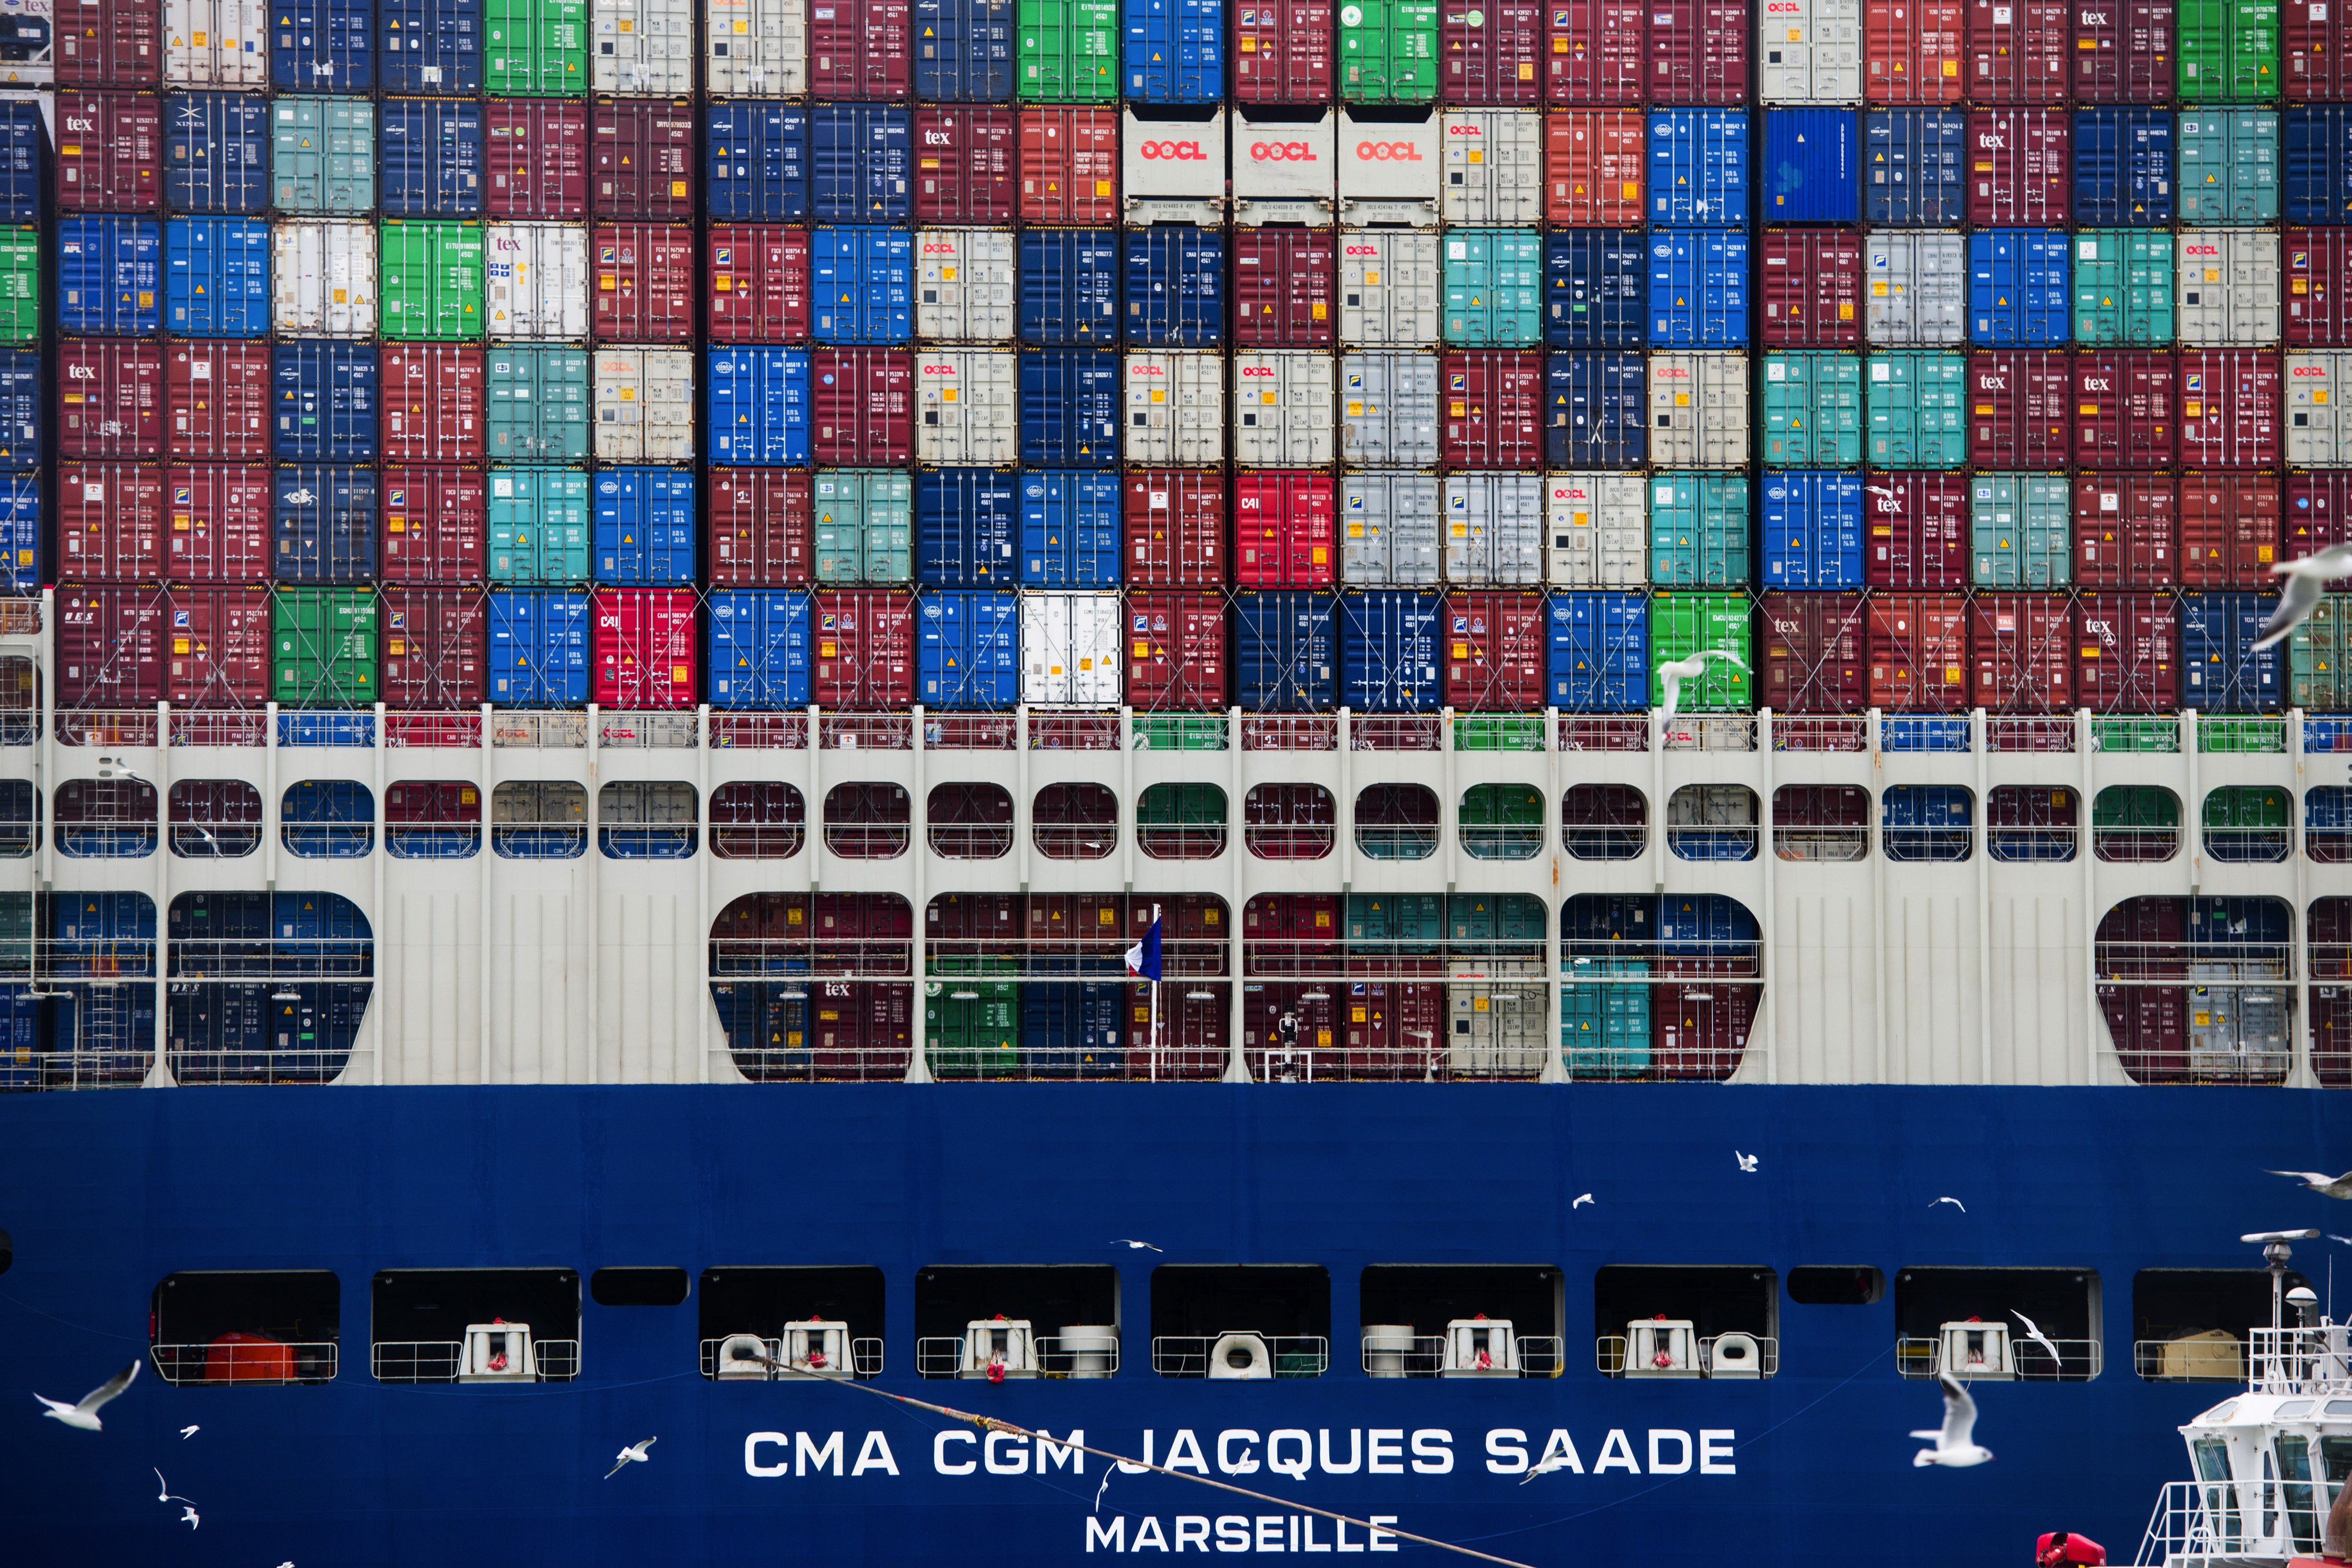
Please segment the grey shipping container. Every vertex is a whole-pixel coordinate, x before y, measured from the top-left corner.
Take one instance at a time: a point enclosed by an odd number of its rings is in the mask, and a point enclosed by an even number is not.
[[[1013,235],[1002,229],[919,229],[915,235],[916,272],[915,330],[919,340],[938,342],[1010,342],[1014,337],[1017,299]]]
[[[1443,283],[1436,235],[1396,230],[1343,229],[1339,250],[1339,341],[1344,345],[1385,346],[1432,346],[1439,341]]]
[[[1545,483],[1537,474],[1465,472],[1448,475],[1444,481],[1444,574],[1449,584],[1475,587],[1539,587],[1544,580],[1544,541],[1547,526]]]
[[[1438,464],[1437,413],[1439,368],[1435,354],[1422,352],[1391,351],[1347,354],[1341,359],[1339,408],[1342,463],[1375,466],[1427,467]]]
[[[1662,466],[1737,467],[1748,462],[1749,445],[1748,364],[1745,352],[1654,352],[1648,360],[1648,438],[1651,463]]]
[[[2352,351],[2340,351],[2289,352],[2284,357],[2284,396],[2287,414],[2284,444],[2285,462],[2293,467],[2352,467],[2352,412],[2347,412],[2342,401],[2352,387]]]
[[[917,422],[915,455],[919,464],[942,465],[1011,465],[1018,459],[1018,361],[1011,350],[925,348],[916,355]]]
[[[1437,479],[1427,475],[1396,473],[1350,473],[1340,480],[1340,578],[1345,584],[1357,587],[1434,585],[1440,575],[1440,490]]]
[[[1647,484],[1641,474],[1585,470],[1548,475],[1546,489],[1549,577],[1556,587],[1641,589],[1647,584]]]
[[[2175,267],[2177,341],[2186,345],[2253,347],[2278,343],[2283,330],[2280,236],[2273,231],[2249,229],[2183,230],[2178,235]]]
[[[1441,118],[1444,171],[1440,211],[1447,225],[1534,225],[1542,220],[1544,205],[1544,133],[1540,114],[1531,110],[1482,109],[1446,110]]]
[[[1767,104],[1848,104],[1861,101],[1863,0],[1763,0],[1757,7],[1759,24],[1758,59],[1759,100]]]
[[[621,348],[599,348],[593,356],[593,383],[594,454],[601,462],[651,463],[692,461],[695,455],[694,351],[687,349]]]
[[[1223,461],[1223,360],[1215,354],[1190,350],[1129,353],[1124,357],[1120,455],[1127,462],[1181,465],[1213,465]]]
[[[1328,465],[1333,461],[1334,358],[1319,351],[1289,350],[1238,353],[1234,358],[1232,433],[1234,461],[1242,465],[1286,466]]]
[[[1874,346],[1915,346],[1958,344],[1965,339],[1968,275],[1964,241],[1958,233],[1934,231],[1916,233],[1874,233],[1864,243],[1865,340]]]

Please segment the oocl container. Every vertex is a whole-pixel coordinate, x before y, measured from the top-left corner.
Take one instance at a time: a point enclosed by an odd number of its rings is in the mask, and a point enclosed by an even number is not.
[[[155,465],[123,463],[67,461],[57,468],[57,576],[71,581],[154,582],[164,575],[163,475]]]
[[[483,229],[472,224],[394,221],[385,222],[381,236],[381,334],[387,339],[450,340],[481,337],[485,322]]]
[[[58,350],[58,452],[66,456],[152,459],[162,455],[164,371],[162,349],[157,344],[98,340],[64,341]]]
[[[2168,235],[2148,229],[2076,233],[2073,240],[2074,337],[2083,344],[2128,343],[2168,344],[2173,340],[2173,239]]]
[[[1746,344],[1748,328],[1748,245],[1745,230],[1653,230],[1649,241],[1649,340],[1654,347],[1729,348]]]
[[[284,583],[366,584],[376,579],[376,476],[366,467],[308,464],[278,467],[273,475],[273,578]]]
[[[2071,579],[2073,501],[2068,482],[2063,476],[1979,472],[1973,476],[1970,496],[1972,580],[1978,588],[2063,588]]]
[[[2074,7],[2074,95],[2082,102],[2162,102],[2172,94],[2175,76],[2174,0],[2081,0]]]
[[[488,573],[491,581],[530,585],[585,583],[590,576],[588,476],[578,468],[518,465],[494,467],[488,472]]]
[[[1737,467],[1748,462],[1748,362],[1745,353],[1652,353],[1648,367],[1648,432],[1652,463],[1682,466]]]
[[[1117,465],[1122,401],[1118,356],[1105,349],[1024,350],[1019,356],[1023,465],[1108,467]]]
[[[278,333],[361,338],[374,336],[377,325],[378,235],[373,224],[338,220],[299,219],[280,222],[274,229],[271,265],[274,326]]]
[[[489,592],[486,604],[488,691],[490,700],[503,706],[559,707],[583,705],[588,702],[591,629],[588,596],[583,592],[524,591]]]
[[[1337,315],[1334,303],[1338,240],[1335,235],[1284,227],[1237,230],[1234,237],[1234,339],[1240,348],[1329,349],[1336,340]]]
[[[913,235],[916,277],[913,319],[916,334],[929,342],[1009,342],[1014,336],[1017,287],[1013,235],[998,229],[922,229]]]
[[[1228,701],[1226,613],[1223,601],[1215,593],[1160,591],[1130,593],[1127,601],[1127,702],[1139,708],[1157,710],[1223,709]]]
[[[160,202],[164,148],[160,100],[152,95],[123,91],[61,90],[55,95],[57,133],[55,200],[63,211],[152,211]]]
[[[1767,355],[1763,383],[1763,460],[1767,465],[1796,466],[1854,465],[1861,462],[1864,417],[1861,361],[1853,354],[1818,353]]]
[[[486,457],[484,352],[473,346],[389,344],[382,351],[380,373],[383,416],[379,449],[384,460],[426,463],[479,463]]]
[[[1235,355],[1232,435],[1235,463],[1267,465],[1327,465],[1334,460],[1333,422],[1334,361],[1329,354],[1305,350],[1255,350]]]
[[[1907,594],[1874,595],[1869,601],[1865,648],[1869,664],[1868,695],[1870,706],[1899,712],[1958,713],[1969,706],[1969,660],[1967,600],[1958,594]]]
[[[1974,353],[1969,360],[1968,444],[1972,463],[1979,468],[2051,471],[2071,465],[2073,366],[2063,350],[2018,350]]]
[[[2288,465],[2305,467],[2352,466],[2352,420],[2343,419],[2339,401],[2352,374],[2352,354],[2335,352],[2290,352],[2284,357],[2286,419],[2284,451]]]
[[[1965,361],[1958,354],[1896,352],[1871,354],[1866,364],[1867,460],[1874,465],[1931,468],[1958,468],[1967,461],[1967,372]]]
[[[174,211],[236,214],[265,212],[268,204],[268,110],[264,99],[242,93],[170,93],[164,104],[165,157],[163,193],[165,202]]]
[[[1862,479],[1855,474],[1809,470],[1769,473],[1763,480],[1759,520],[1762,532],[1763,583],[1772,589],[1858,589],[1864,582],[1864,519]]]
[[[485,353],[488,455],[492,458],[584,463],[590,448],[590,378],[587,354],[579,349],[494,345]]]
[[[378,434],[379,371],[377,351],[372,345],[289,341],[277,344],[273,363],[275,421],[274,455],[282,460],[372,461],[375,455]]]
[[[1017,212],[1017,122],[1011,108],[952,104],[926,104],[914,110],[911,131],[915,169],[912,211],[917,222],[941,224],[1010,224]],[[982,9],[982,0],[959,1],[958,11]]]
[[[2084,475],[2074,480],[2073,580],[2085,587],[2147,589],[2167,587],[2177,580],[2179,496],[2172,476],[2163,473]]]
[[[1338,155],[1335,115],[1326,109],[1310,119],[1298,119],[1297,110],[1280,110],[1263,120],[1242,116],[1233,121],[1233,190],[1235,223],[1247,230],[1267,224],[1329,225],[1335,209]]]
[[[1560,348],[1636,347],[1647,342],[1648,264],[1642,235],[1607,230],[1554,231],[1545,236],[1544,279],[1544,325],[1546,344]]]
[[[812,311],[811,244],[808,231],[772,225],[713,224],[709,227],[709,290],[706,302],[706,334],[713,343],[768,343],[805,341],[809,334]]]
[[[1649,99],[1654,103],[1730,104],[1745,101],[1749,89],[1749,42],[1751,14],[1744,0],[1661,0],[1648,8]]]
[[[1967,482],[1958,475],[1931,472],[1878,471],[1866,475],[1864,494],[1867,532],[1864,563],[1865,580],[1871,589],[1958,591],[1969,583]]]
[[[1171,109],[1151,119],[1140,118],[1131,107],[1121,110],[1121,203],[1124,220],[1129,224],[1179,222],[1217,226],[1224,221],[1227,188],[1225,172],[1226,113],[1222,108],[1210,110]]]
[[[478,706],[485,700],[487,635],[485,596],[477,589],[386,589],[382,608],[382,691],[387,706],[423,710]]]
[[[704,91],[715,95],[761,97],[797,97],[809,91],[807,9],[796,0],[705,0]]]
[[[1018,18],[1015,96],[1024,100],[1077,102],[1115,100],[1118,95],[1118,0],[1071,0],[1070,4],[1041,5]]]
[[[2186,467],[2256,468],[2273,465],[2279,461],[2281,383],[2278,355],[2251,350],[2182,350],[2178,360],[2178,422],[2180,461]]]
[[[2178,95],[2183,102],[2234,101],[2273,99],[2280,93],[2280,0],[2182,0],[2178,8]]]
[[[1441,493],[1438,480],[1425,474],[1370,472],[1344,475],[1339,487],[1339,566],[1340,580],[1353,587],[1433,585],[1439,580],[1442,547]]]
[[[1119,120],[1113,110],[1023,107],[1018,113],[1021,220],[1033,224],[1104,225],[1118,222]]]
[[[1544,549],[1547,518],[1544,480],[1534,475],[1482,473],[1447,475],[1443,488],[1444,572],[1448,583],[1475,587],[1540,587],[1545,580]]]
[[[1442,180],[1441,124],[1435,112],[1402,117],[1359,118],[1352,110],[1342,110],[1339,128],[1339,195],[1342,223],[1402,225],[1433,229],[1438,225]]]
[[[588,234],[579,225],[550,223],[490,224],[483,232],[486,329],[491,340],[580,340],[589,334]],[[600,269],[599,278],[612,278],[617,295],[620,276],[618,246],[614,246],[613,265]],[[601,311],[608,303],[602,292],[595,297]],[[685,265],[691,267],[689,248]]]
[[[711,459],[721,464],[750,465],[804,464],[810,460],[811,361],[808,350],[776,347],[732,347],[709,350],[707,424]],[[838,380],[843,367],[835,364],[831,371]]]
[[[844,344],[908,342],[912,337],[913,237],[909,230],[869,225],[828,225],[816,228],[812,236],[813,302],[810,336],[816,342]]]
[[[1018,578],[1024,587],[1065,589],[1115,587],[1119,582],[1122,545],[1122,510],[1119,478],[1104,473],[1077,471],[1056,474],[1034,474],[1020,476],[1013,528],[1018,540]],[[1131,476],[1127,482],[1131,498],[1163,497],[1162,517],[1177,509],[1197,517],[1197,506],[1171,505],[1170,487],[1188,493],[1187,500],[1210,493],[1222,512],[1223,490],[1208,491],[1206,482],[1216,476],[1195,473],[1159,472]],[[1012,476],[990,475],[989,483],[1013,497],[1015,484]]]
[[[1949,233],[1881,233],[1869,235],[1863,246],[1865,274],[1864,335],[1867,342],[1879,346],[1955,345],[1964,340],[1967,301],[1967,265],[1962,236]]]
[[[1197,352],[1129,353],[1124,364],[1125,402],[1121,453],[1128,461],[1152,464],[1213,465],[1223,460],[1223,365],[1215,355]]]
[[[166,453],[170,456],[229,461],[262,459],[269,455],[270,349],[256,341],[174,342],[169,349],[166,384]]]
[[[1549,705],[1570,711],[1626,711],[1646,707],[1649,679],[1647,603],[1642,593],[1555,592],[1548,601]]]
[[[1393,230],[1341,229],[1339,236],[1339,339],[1342,344],[1367,346],[1431,346],[1438,342],[1443,286],[1436,235]]]
[[[2065,0],[1969,0],[1964,36],[1966,96],[1974,103],[2032,104],[2063,102],[2067,95],[2072,69],[2067,59],[2072,31],[2071,17]]]
[[[813,497],[811,475],[808,470],[717,467],[708,470],[705,571],[711,583],[744,587],[804,586],[811,579]]]
[[[2074,676],[2078,703],[2097,712],[2170,712],[2178,707],[2178,622],[2174,599],[2169,594],[2086,592],[2077,598]]]
[[[406,217],[476,217],[481,213],[484,149],[481,105],[469,100],[434,99],[386,99],[378,105],[380,193],[383,210],[388,215]]]
[[[1550,465],[1616,467],[1642,463],[1645,451],[1647,365],[1643,355],[1637,351],[1606,350],[1551,354],[1545,371],[1545,462]]]
[[[376,156],[374,106],[369,99],[337,97],[279,98],[270,105],[272,201],[280,213],[366,213],[375,206],[374,166]]]
[[[1539,220],[1546,205],[1545,135],[1541,117],[1531,110],[1449,110],[1440,116],[1443,170],[1441,216],[1447,225],[1532,225]]]
[[[586,90],[587,0],[484,0],[486,87],[490,96],[575,96]]]
[[[2277,560],[2308,553],[2292,538],[2282,547],[2280,487],[2275,476],[2252,473],[2191,472],[2179,480],[2179,553],[2177,582],[2190,587],[2268,587],[2273,584],[2273,569]],[[2295,483],[2308,476],[2297,476],[2291,479],[2294,499],[2302,500],[2313,492]]]
[[[487,482],[482,470],[445,465],[395,465],[383,468],[380,489],[378,558],[386,582],[445,584],[478,583],[485,580]]]
[[[1647,582],[1647,486],[1641,475],[1586,470],[1553,473],[1546,477],[1546,516],[1549,580],[1557,588],[1640,588]]]
[[[693,353],[689,350],[604,346],[594,351],[593,413],[595,422],[594,454],[603,462],[682,462],[695,458]]]
[[[1725,586],[1744,584],[1750,580],[1748,489],[1743,479],[1728,475],[1656,473],[1649,479],[1649,546],[1651,581],[1660,586]]]
[[[379,85],[387,91],[470,96],[480,93],[482,84],[480,7],[474,0],[378,0],[383,50],[378,65]],[[210,0],[225,7],[235,0]]]
[[[705,106],[706,212],[709,218],[770,223],[800,220],[810,214],[808,116],[804,110],[768,99],[709,100]]]
[[[692,591],[604,588],[593,595],[593,700],[604,706],[628,708],[690,708],[697,704],[698,605]]]
[[[2242,346],[2277,343],[2283,332],[2279,235],[2272,231],[2212,229],[2183,231],[2179,235],[2176,265],[2176,319],[2179,340],[2184,344]]]
[[[280,91],[367,93],[373,88],[373,6],[369,0],[292,0],[287,6],[272,9],[270,37],[272,85]]]
[[[1226,580],[1226,494],[1222,476],[1214,471],[1148,470],[1127,475],[1121,512],[1125,544],[1125,573],[1130,583],[1158,587],[1221,587]],[[1031,505],[1044,506],[1049,492],[1045,483],[1052,476],[1027,475],[1023,479],[1024,522]],[[1064,476],[1066,483],[1092,479],[1092,475]]]
[[[1759,100],[1766,103],[1852,103],[1862,98],[1862,48],[1863,0],[1763,0],[1758,79]]]
[[[1962,93],[1962,0],[1868,0],[1863,10],[1863,95],[1871,104],[1939,104],[1958,101]]]
[[[1439,459],[1437,436],[1438,367],[1434,354],[1378,352],[1349,354],[1340,361],[1339,410],[1342,462],[1351,465],[1433,467]]]
[[[1996,230],[1969,235],[1971,340],[1979,343],[2025,344],[2067,341],[2072,302],[2068,269],[2069,235],[2055,230]]]
[[[1758,286],[1762,297],[1761,341],[1775,347],[1854,347],[1860,344],[1862,321],[1862,243],[1853,232],[1832,229],[1776,229],[1764,232],[1759,247]]]
[[[234,217],[174,217],[165,224],[166,326],[173,334],[224,338],[260,337],[269,330],[268,231],[259,220]]]
[[[1019,453],[1018,364],[1012,350],[926,349],[916,355],[916,461],[929,465],[1013,465]]]
[[[2169,351],[2131,350],[2079,351],[2074,358],[2074,453],[2078,466],[2099,469],[2170,467],[2176,452],[2179,414],[2175,398],[2176,366]]]

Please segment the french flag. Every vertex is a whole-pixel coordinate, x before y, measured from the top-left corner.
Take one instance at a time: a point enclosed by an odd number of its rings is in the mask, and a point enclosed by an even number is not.
[[[1141,939],[1125,951],[1125,964],[1129,973],[1155,983],[1160,981],[1162,971],[1160,908],[1155,904],[1150,925]]]

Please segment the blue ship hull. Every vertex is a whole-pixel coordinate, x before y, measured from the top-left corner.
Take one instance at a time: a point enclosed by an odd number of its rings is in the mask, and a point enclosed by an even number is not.
[[[1036,1468],[1034,1453],[835,1384],[712,1384],[698,1375],[696,1307],[583,1307],[581,1379],[522,1388],[379,1385],[367,1374],[368,1281],[386,1268],[514,1266],[864,1264],[885,1270],[888,1388],[1132,1452],[1198,1454],[1218,1478],[1536,1564],[2023,1564],[2040,1531],[2075,1529],[2129,1562],[2159,1483],[2186,1473],[2176,1425],[2228,1395],[2222,1385],[2146,1383],[2131,1372],[2131,1278],[2147,1267],[2248,1267],[2241,1231],[2332,1218],[2264,1167],[2342,1168],[2352,1096],[2268,1091],[1577,1086],[1555,1092],[1433,1087],[996,1086],[770,1091],[644,1087],[48,1095],[0,1101],[0,1222],[15,1243],[0,1305],[0,1558],[25,1563],[326,1564],[1065,1563],[1178,1549],[1261,1555],[1368,1544],[1322,1520],[1302,1534],[1275,1509],[1166,1477]],[[2088,1383],[1980,1385],[1979,1436],[2000,1458],[1974,1470],[1915,1469],[1908,1430],[1938,1424],[1935,1387],[1896,1375],[1894,1306],[1780,1306],[1780,1375],[1766,1382],[1620,1382],[1592,1370],[1592,1270],[1618,1262],[1766,1264],[2065,1266],[2099,1272],[2106,1371]],[[145,1349],[150,1291],[174,1270],[299,1268],[341,1277],[342,1373],[330,1385],[262,1388],[173,1387],[148,1373],[89,1435],[41,1419],[29,1392],[75,1398]],[[1122,1270],[1123,1373],[1106,1382],[937,1382],[913,1376],[914,1273],[929,1264],[1105,1262]],[[1366,1264],[1549,1263],[1566,1273],[1565,1375],[1505,1382],[1374,1382],[1355,1364],[1360,1274]],[[1239,1385],[1163,1380],[1149,1372],[1149,1270],[1160,1262],[1319,1262],[1330,1271],[1333,1369],[1320,1379]],[[1583,1466],[1523,1484],[1516,1472],[1559,1428]],[[1325,1433],[1335,1467],[1366,1442],[1367,1468],[1291,1474],[1303,1437]],[[156,1499],[151,1466],[201,1508],[196,1531]],[[653,1434],[653,1461],[603,1479],[618,1448]],[[1106,1246],[1124,1236],[1158,1240],[1162,1256]]]

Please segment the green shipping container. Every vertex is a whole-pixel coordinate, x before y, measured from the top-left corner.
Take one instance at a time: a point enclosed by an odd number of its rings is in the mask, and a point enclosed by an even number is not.
[[[2280,20],[2278,0],[2183,0],[2177,9],[2178,96],[2184,103],[2274,100],[2280,96]]]
[[[1026,102],[1109,102],[1118,99],[1120,21],[1117,0],[1018,0],[1016,16],[1018,34],[1018,98]]]
[[[2291,636],[2288,706],[2313,712],[2352,712],[2352,667],[2347,667],[2347,655],[2352,653],[2352,595],[2332,594],[2324,596],[2313,613]]]
[[[1342,101],[1353,103],[1423,103],[1434,100],[1437,89],[1437,6],[1433,0],[1345,0],[1339,10]]]
[[[2227,755],[2252,755],[2283,754],[2285,749],[2285,719],[2282,716],[2248,716],[2228,717],[2200,716],[2198,727],[2198,751],[2202,754]]]
[[[488,473],[488,576],[494,584],[517,586],[578,586],[590,581],[591,520],[588,475],[579,468],[548,466],[494,466]]]
[[[415,222],[385,219],[381,228],[379,292],[382,336],[388,340],[450,341],[479,340],[485,330],[483,230],[479,225],[450,222]]]
[[[486,436],[488,455],[492,461],[585,462],[593,442],[589,358],[583,349],[499,345],[490,347],[485,361]]]
[[[1541,850],[1544,827],[1544,804],[1541,793],[1528,786],[1483,783],[1464,792],[1458,818],[1459,835],[1464,852],[1473,859],[1495,861],[1532,859]]]
[[[2179,117],[2176,132],[2179,221],[2185,225],[2219,226],[2276,223],[2280,215],[2279,161],[2281,156],[2280,117],[2276,110],[2263,109],[2187,110]]]
[[[1957,468],[1966,464],[1966,361],[1960,353],[1887,352],[1870,355],[1865,370],[1869,465],[1875,467],[1911,468]]]
[[[2154,786],[2117,786],[2103,789],[2094,800],[2094,831],[2137,832],[2176,831],[2179,824],[2179,800],[2169,789]]]
[[[2105,230],[2082,232],[2074,238],[2074,333],[2079,343],[2168,345],[2174,339],[2174,236],[2166,230]]]
[[[1751,669],[1754,664],[1748,601],[1739,595],[1659,592],[1653,594],[1650,608],[1651,705],[1664,706],[1664,683],[1656,673],[1658,664],[1686,659],[1704,648],[1728,653]],[[1749,671],[1724,659],[1710,660],[1700,681],[1682,683],[1677,711],[1745,712],[1753,710],[1753,686]]]
[[[1650,996],[1645,960],[1564,957],[1561,993],[1561,1048],[1570,1076],[1588,1079],[1639,1076],[1649,1069],[1651,1039]]]
[[[1483,751],[1538,752],[1543,750],[1543,718],[1531,715],[1511,716],[1458,714],[1454,722],[1454,749],[1458,752]]]
[[[1973,585],[1982,588],[2048,588],[2067,586],[2071,580],[2073,497],[2071,482],[2062,476],[1979,473],[1971,481],[1970,523]]]
[[[31,343],[38,339],[41,328],[40,249],[38,231],[32,228],[0,228],[0,342],[16,344]]]
[[[304,214],[368,213],[374,208],[376,141],[373,103],[362,97],[279,97],[271,107],[272,203],[277,211]]]
[[[1148,715],[1134,716],[1132,734],[1136,750],[1221,751],[1226,749],[1226,721],[1222,715]],[[1148,800],[1153,791],[1147,789],[1143,799]]]
[[[1703,587],[1740,586],[1749,582],[1749,486],[1744,475],[1685,473],[1654,475],[1649,479],[1651,581],[1657,586]]]
[[[1534,347],[1542,343],[1543,236],[1532,229],[1460,229],[1446,235],[1442,269],[1444,309],[1443,337],[1446,344],[1476,347]]]
[[[586,0],[488,0],[483,11],[485,84],[490,97],[579,96],[587,92],[586,42],[588,6]]]
[[[2179,720],[2167,717],[2097,717],[2093,720],[2093,748],[2104,752],[2153,754],[2178,754],[2179,747]]]
[[[1017,966],[1009,960],[986,958],[933,959],[928,967],[932,974],[953,977],[927,980],[925,988],[926,1060],[933,1074],[945,1080],[1017,1076],[1021,1071],[1019,986],[1014,982],[979,978],[982,976],[1017,974]]]
[[[1436,953],[1446,938],[1447,915],[1444,894],[1349,894],[1347,900],[1348,942],[1373,944],[1381,951],[1395,953]]]
[[[1763,406],[1765,439],[1763,462],[1771,466],[1803,467],[1855,466],[1861,464],[1864,425],[1863,374],[1860,357],[1850,352],[1769,353],[1764,360]]]
[[[911,480],[900,470],[819,469],[814,480],[814,579],[821,583],[891,584],[912,580]]]
[[[371,705],[377,701],[377,603],[373,590],[278,588],[273,593],[272,696],[280,705],[309,707],[344,707]]]

